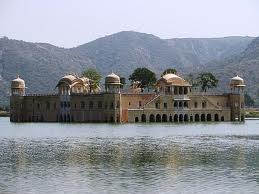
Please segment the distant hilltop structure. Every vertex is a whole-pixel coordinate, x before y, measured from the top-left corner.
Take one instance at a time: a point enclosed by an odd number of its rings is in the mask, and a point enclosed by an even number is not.
[[[10,111],[10,122],[98,122],[121,123],[154,122],[181,122],[232,121],[244,121],[244,80],[238,76],[231,78],[229,86],[229,93],[219,95],[193,92],[191,84],[176,74],[168,73],[162,76],[156,83],[156,88],[155,92],[144,93],[138,87],[138,83],[134,83],[130,90],[124,91],[121,87],[120,77],[113,72],[105,77],[104,91],[99,87],[93,89],[90,78],[82,77],[70,74],[66,75],[60,79],[56,86],[57,90],[57,94],[47,95],[26,95],[26,88],[25,81],[18,76],[18,77],[11,82]]]

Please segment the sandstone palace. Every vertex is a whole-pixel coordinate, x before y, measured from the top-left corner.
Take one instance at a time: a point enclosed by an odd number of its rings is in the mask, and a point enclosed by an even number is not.
[[[56,94],[50,95],[26,95],[25,81],[20,78],[14,79],[11,83],[10,112],[10,120],[13,122],[105,122],[118,123],[151,122],[189,122],[218,121],[244,121],[244,100],[243,91],[245,86],[243,79],[237,76],[231,79],[229,85],[229,92],[219,95],[203,92],[194,92],[191,85],[186,80],[175,74],[170,73],[163,76],[156,82],[155,91],[151,92],[143,92],[133,84],[133,85],[128,91],[121,89],[120,77],[113,73],[105,77],[105,86],[104,90],[99,89],[91,90],[91,80],[86,77],[81,77],[70,74],[61,78],[56,87],[57,91]]]

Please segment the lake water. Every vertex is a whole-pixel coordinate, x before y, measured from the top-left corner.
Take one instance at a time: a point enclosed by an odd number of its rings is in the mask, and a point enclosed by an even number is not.
[[[259,120],[250,120],[243,123],[213,123],[171,124],[125,124],[121,125],[109,124],[71,124],[49,123],[28,123],[20,124],[10,123],[8,118],[0,118],[0,193],[121,193],[228,193],[259,193]]]

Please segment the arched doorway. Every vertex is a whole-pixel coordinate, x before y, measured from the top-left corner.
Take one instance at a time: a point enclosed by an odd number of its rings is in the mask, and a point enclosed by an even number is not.
[[[143,114],[141,116],[141,122],[146,122],[146,116],[147,115]]]
[[[59,120],[61,122],[63,122],[63,118],[61,114]]]
[[[181,113],[179,116],[179,122],[183,122],[183,115]]]
[[[205,114],[201,114],[201,121],[204,122],[206,121]]]
[[[139,122],[139,118],[137,117],[135,117],[135,122]]]
[[[211,121],[212,119],[211,118],[211,114],[207,114],[207,121]]]
[[[193,116],[191,115],[190,117],[190,121],[193,122]]]
[[[186,113],[184,116],[184,121],[187,122],[188,122],[188,115]]]
[[[155,122],[155,117],[152,113],[149,118],[150,123],[151,122]]]
[[[214,121],[219,121],[219,116],[220,115],[216,114],[214,116]]]
[[[156,116],[156,122],[161,122],[161,116],[162,115],[158,114]]]
[[[221,121],[224,121],[224,116],[221,116]]]
[[[112,115],[110,118],[110,122],[114,123],[112,122],[114,122],[114,117]]]
[[[199,114],[195,114],[195,122],[199,122],[200,121]]]
[[[174,116],[174,122],[178,122],[178,115],[176,113]]]
[[[167,116],[168,115],[164,114],[162,116],[162,122],[167,122]]]

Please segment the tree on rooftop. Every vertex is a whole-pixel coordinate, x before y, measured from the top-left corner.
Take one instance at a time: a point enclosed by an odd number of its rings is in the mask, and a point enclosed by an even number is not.
[[[198,82],[198,83],[201,87],[201,90],[205,92],[208,90],[206,89],[212,88],[216,88],[218,83],[218,80],[212,73],[208,72],[202,72],[202,74],[201,72],[197,78]]]
[[[195,75],[191,73],[190,73],[186,76],[185,80],[186,78],[186,82],[187,81],[193,86],[191,87],[196,87],[200,84],[198,83],[199,81]]]
[[[129,76],[129,81],[130,79],[131,83],[138,81],[140,82],[140,87],[143,88],[147,88],[149,90],[150,87],[154,86],[154,85],[156,81],[156,77],[155,73],[148,69],[144,67],[143,68],[139,68],[135,69],[133,73]]]
[[[91,91],[92,89],[94,90],[98,88],[100,83],[101,77],[101,76],[97,71],[97,70],[93,68],[89,68],[82,72],[82,76],[89,78],[91,81]]]

